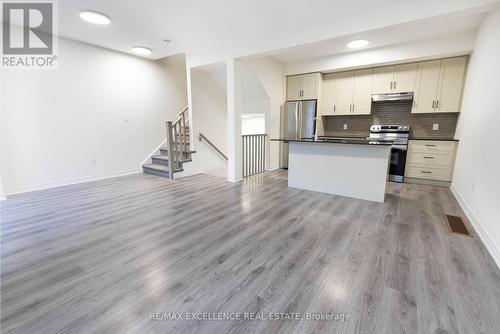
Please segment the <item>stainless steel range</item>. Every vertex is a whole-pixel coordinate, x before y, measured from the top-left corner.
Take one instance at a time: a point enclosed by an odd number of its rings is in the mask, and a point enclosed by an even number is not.
[[[407,125],[372,125],[370,128],[370,133],[369,140],[376,142],[383,142],[388,141],[392,142],[388,181],[403,182],[404,178],[406,160],[410,127]]]

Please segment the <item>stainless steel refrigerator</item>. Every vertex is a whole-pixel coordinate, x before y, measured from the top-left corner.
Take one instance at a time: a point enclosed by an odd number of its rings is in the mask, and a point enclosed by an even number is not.
[[[307,100],[305,101],[295,101],[285,102],[281,117],[281,137],[284,138],[294,139],[309,138],[314,138],[315,134],[316,123],[317,101],[315,100]],[[288,143],[282,143],[281,148],[281,153],[280,162],[281,168],[288,168]]]

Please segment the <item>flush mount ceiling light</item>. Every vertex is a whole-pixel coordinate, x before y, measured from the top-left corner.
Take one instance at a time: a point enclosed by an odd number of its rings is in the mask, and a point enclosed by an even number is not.
[[[150,55],[151,55],[152,51],[152,50],[146,47],[141,46],[137,46],[132,48],[132,52],[136,53],[136,54],[145,56]]]
[[[347,45],[347,47],[352,48],[361,48],[366,46],[370,43],[366,40],[356,40],[349,42]]]
[[[85,10],[80,12],[80,17],[84,20],[91,23],[101,25],[106,25],[111,23],[109,22],[111,22],[109,17],[103,14],[93,11]]]

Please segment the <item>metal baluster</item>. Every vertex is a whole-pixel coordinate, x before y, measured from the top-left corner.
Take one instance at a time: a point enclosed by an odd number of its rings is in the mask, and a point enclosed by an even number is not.
[[[252,136],[253,140],[253,171],[252,175],[255,175],[256,173],[256,163],[257,143],[257,139],[255,135]]]
[[[185,118],[184,114],[183,113],[181,125],[182,131],[181,130],[182,136],[182,152],[183,158],[184,160],[185,153],[187,149],[186,141]]]
[[[264,139],[263,154],[263,171],[267,170],[266,169],[266,149],[267,141],[267,137],[268,136],[264,135]]]
[[[177,122],[174,126],[174,153],[173,151],[174,157],[174,163],[172,167],[174,170],[175,168],[176,170],[179,159],[178,154],[178,124]]]
[[[173,149],[172,126],[172,122],[167,120],[166,125],[167,144],[168,152],[168,164],[169,176],[172,180],[173,178],[173,157]]]
[[[264,140],[264,136],[262,134],[260,137],[260,172],[262,173],[264,170],[264,157],[262,155],[263,151],[264,153],[264,148],[265,144],[266,144]]]
[[[245,170],[246,162],[245,164],[246,159],[245,146],[245,139],[243,135],[242,137],[242,153],[243,157],[242,166],[242,174],[244,178],[245,176]]]
[[[261,159],[260,155],[261,149],[261,136],[259,135],[257,136],[258,140],[258,150],[257,154],[258,160],[258,168],[257,173],[260,173],[261,171]]]

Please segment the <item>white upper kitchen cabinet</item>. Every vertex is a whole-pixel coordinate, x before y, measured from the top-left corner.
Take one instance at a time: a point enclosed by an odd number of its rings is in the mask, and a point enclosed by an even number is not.
[[[371,102],[373,74],[373,69],[366,69],[364,70],[359,70],[355,71],[354,86],[354,90],[352,102],[352,108],[351,112],[354,114],[371,114]]]
[[[302,99],[306,100],[311,99],[317,99],[319,94],[318,90],[319,88],[319,83],[321,79],[321,74],[317,73],[312,73],[314,74],[310,74],[302,75]]]
[[[338,83],[339,73],[334,73],[332,74],[328,74],[323,76],[322,96],[321,115],[337,115],[337,105],[338,87]]]
[[[463,56],[419,63],[419,71],[418,84],[414,100],[414,105],[411,113],[457,112],[460,112],[460,105],[466,68],[467,57]]]
[[[372,90],[373,94],[398,93],[401,92],[414,92],[417,80],[417,63],[409,63],[400,65],[380,67],[373,69],[373,88]]]
[[[404,92],[414,92],[417,82],[417,75],[418,63],[408,63],[410,64],[395,65],[394,76],[393,91],[397,93]]]
[[[292,76],[287,76],[287,100],[301,100],[318,99],[321,76],[319,73],[311,73],[313,74],[308,74]]]
[[[350,71],[348,72],[343,72],[339,73],[338,84],[337,92],[338,90],[337,99],[336,111],[335,115],[348,115],[352,114],[352,108],[354,89],[355,71]]]
[[[287,100],[299,100],[301,97],[301,77],[299,76],[288,76],[286,81],[287,83]]]
[[[322,115],[353,115],[370,114],[371,110],[372,80],[373,82],[373,69],[360,70],[343,72],[333,74],[325,75],[323,82],[322,107]]]
[[[384,67],[378,67],[373,69],[373,94],[378,94],[391,93],[393,85],[394,77],[394,66],[386,66]]]
[[[466,62],[466,57],[460,57],[456,58],[442,59],[441,66],[440,81],[435,110],[437,112],[459,112],[465,74]]]
[[[434,60],[419,63],[418,78],[418,84],[415,92],[412,113],[425,113],[434,112],[439,83],[441,60]]]

